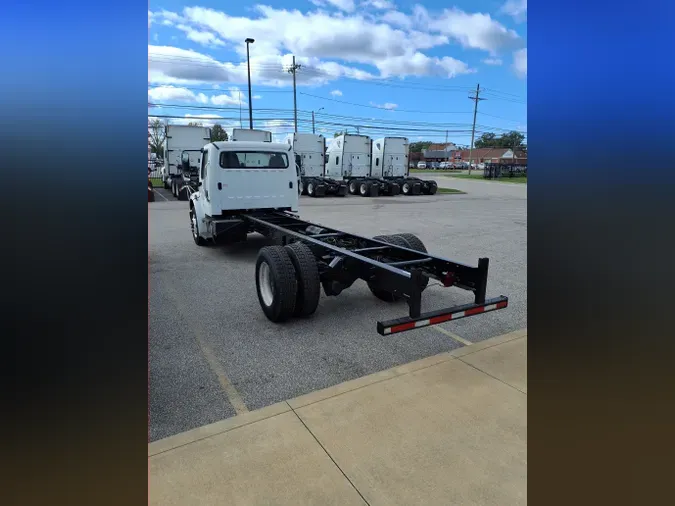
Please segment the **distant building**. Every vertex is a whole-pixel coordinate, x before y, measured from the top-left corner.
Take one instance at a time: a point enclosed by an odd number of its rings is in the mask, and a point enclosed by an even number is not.
[[[440,144],[432,144],[425,150],[423,150],[422,155],[423,159],[428,162],[434,162],[448,161],[452,159],[452,154],[457,148],[454,143],[442,143]]]
[[[527,165],[527,153],[517,148],[514,150],[507,148],[474,148],[472,151],[467,149],[457,151],[454,155],[455,160],[464,162],[483,163],[503,163],[521,165]]]

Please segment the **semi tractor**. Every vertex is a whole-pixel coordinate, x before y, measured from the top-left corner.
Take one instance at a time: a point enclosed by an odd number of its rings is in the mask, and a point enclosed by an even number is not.
[[[408,139],[404,137],[384,137],[372,141],[371,175],[378,178],[393,182],[399,185],[404,195],[414,195],[423,194],[432,195],[437,192],[438,186],[436,182],[431,180],[426,180],[409,176],[409,146]]]
[[[272,142],[272,133],[269,131],[253,129],[234,128],[230,141],[251,141]]]
[[[326,176],[326,147],[325,138],[320,135],[305,133],[295,133],[287,136],[286,142],[293,147],[296,167],[299,175],[299,193],[314,197],[322,197],[326,195],[336,195],[342,197],[346,196],[348,190],[347,185],[342,178],[336,179]]]
[[[199,167],[201,151],[204,145],[210,141],[211,132],[209,127],[174,125],[167,125],[165,129],[165,137],[163,145],[164,151],[164,164],[161,171],[162,182],[165,189],[170,189],[175,198],[187,200],[187,190],[183,189],[189,180],[186,181],[184,177],[182,155],[184,151],[188,151],[190,159],[189,165]]]
[[[400,194],[400,186],[395,182],[371,176],[371,159],[372,155],[371,140],[367,135],[343,134],[334,139],[326,153],[327,158],[325,173],[327,177],[344,180],[347,184],[349,193],[363,196],[396,195]]]
[[[191,194],[189,202],[190,227],[195,244],[202,247],[245,241],[249,233],[260,233],[271,239],[272,244],[259,250],[255,264],[255,282],[258,301],[265,316],[275,324],[296,317],[309,317],[317,311],[322,288],[325,296],[336,296],[359,280],[363,280],[375,297],[386,302],[405,301],[408,307],[407,316],[377,322],[377,332],[385,336],[506,308],[509,300],[504,296],[486,298],[489,259],[480,258],[476,267],[430,254],[421,240],[411,233],[365,237],[305,220],[300,217],[293,146],[286,143],[242,141],[237,142],[211,142],[203,148],[197,190]],[[455,287],[471,293],[473,300],[464,304],[423,312],[421,295],[432,279],[446,287]],[[428,293],[424,301],[437,308],[441,302]]]

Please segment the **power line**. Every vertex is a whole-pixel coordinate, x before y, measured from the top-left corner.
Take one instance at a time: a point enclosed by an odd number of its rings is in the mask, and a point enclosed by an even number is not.
[[[409,110],[394,108],[388,108],[380,106],[367,105],[363,104],[359,104],[351,102],[319,96],[303,92],[298,92],[302,95],[320,99],[346,104],[354,106],[388,111],[397,112],[417,113],[426,114],[470,114],[470,111],[429,111]]]

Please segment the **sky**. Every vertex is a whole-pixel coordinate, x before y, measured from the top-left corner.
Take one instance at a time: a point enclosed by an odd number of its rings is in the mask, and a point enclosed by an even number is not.
[[[164,0],[150,1],[148,13],[149,38],[148,115],[179,124],[198,120],[206,126],[218,122],[227,129],[248,125],[248,96],[246,38],[256,39],[249,47],[254,127],[273,131],[276,140],[293,131],[292,57],[296,59],[298,126],[300,132],[312,132],[312,111],[315,111],[315,130],[331,138],[336,131],[367,134],[374,138],[389,135],[408,137],[411,142],[422,140],[468,145],[470,141],[476,88],[480,84],[476,137],[485,132],[527,131],[527,0],[463,0],[451,3],[434,0],[266,0],[262,3]]]

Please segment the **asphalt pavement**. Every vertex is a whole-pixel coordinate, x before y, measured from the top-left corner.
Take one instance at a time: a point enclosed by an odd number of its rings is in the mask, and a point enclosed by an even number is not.
[[[487,296],[508,295],[511,303],[507,309],[437,326],[384,337],[376,333],[376,321],[407,315],[406,303],[387,304],[373,297],[364,282],[358,281],[338,297],[322,297],[318,311],[310,320],[293,320],[281,325],[270,323],[259,308],[254,281],[254,264],[257,251],[269,242],[261,236],[251,235],[246,243],[227,247],[197,248],[190,235],[187,203],[161,197],[149,205],[149,271],[150,441],[155,440],[336,384],[526,327],[526,266],[527,211],[526,186],[434,177],[440,185],[468,191],[466,195],[364,198],[355,196],[314,199],[301,197],[301,216],[305,219],[367,236],[409,232],[417,234],[432,253],[476,266],[479,256],[491,258]],[[430,286],[423,295],[423,311],[473,301],[470,294],[461,290]]]

